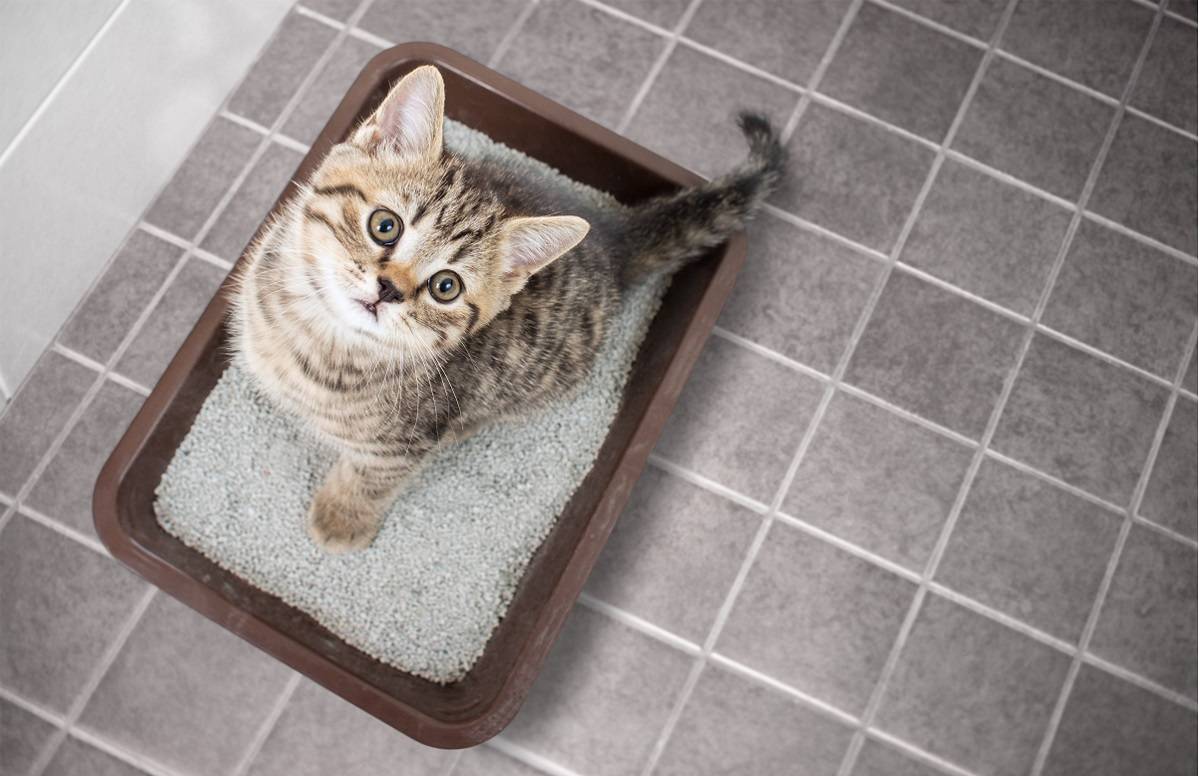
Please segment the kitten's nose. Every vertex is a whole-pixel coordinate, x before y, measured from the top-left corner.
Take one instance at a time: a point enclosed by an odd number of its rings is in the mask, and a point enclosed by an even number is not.
[[[402,302],[404,298],[403,293],[387,278],[381,276],[378,278],[379,292],[379,296],[378,303]]]

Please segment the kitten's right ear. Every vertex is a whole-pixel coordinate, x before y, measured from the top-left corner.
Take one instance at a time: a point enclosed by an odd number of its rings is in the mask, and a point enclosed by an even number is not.
[[[394,87],[374,114],[357,129],[351,142],[369,151],[386,148],[398,153],[402,156],[418,159],[439,156],[442,150],[442,130],[444,106],[444,83],[441,75],[435,66],[428,65],[417,68],[407,75]]]

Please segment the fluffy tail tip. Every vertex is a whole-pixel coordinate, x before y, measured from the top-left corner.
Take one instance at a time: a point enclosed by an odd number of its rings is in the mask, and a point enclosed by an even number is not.
[[[737,124],[747,140],[753,158],[762,162],[766,167],[779,171],[787,164],[787,152],[780,140],[779,134],[765,115],[752,111],[744,110],[737,113]]]

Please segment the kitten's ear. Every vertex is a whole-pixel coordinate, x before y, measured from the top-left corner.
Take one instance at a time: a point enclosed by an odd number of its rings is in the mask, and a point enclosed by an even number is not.
[[[588,233],[590,226],[584,219],[573,216],[556,216],[552,217],[522,217],[509,219],[502,225],[500,250],[502,258],[504,280],[514,286],[513,293],[523,287],[528,278],[578,244]]]
[[[420,66],[408,74],[394,87],[374,114],[361,125],[354,135],[352,142],[368,150],[388,145],[403,156],[421,158],[440,155],[442,148],[442,132],[444,105],[444,83],[441,74],[433,65]]]

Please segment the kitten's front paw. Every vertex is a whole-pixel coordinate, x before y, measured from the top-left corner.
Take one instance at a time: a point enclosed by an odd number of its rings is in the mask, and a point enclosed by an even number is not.
[[[369,502],[335,493],[329,492],[327,488],[322,488],[316,494],[308,516],[308,532],[317,545],[330,554],[342,554],[367,547],[377,534],[380,523],[380,516],[375,506]]]

